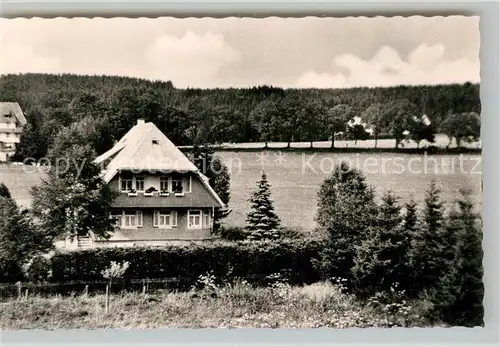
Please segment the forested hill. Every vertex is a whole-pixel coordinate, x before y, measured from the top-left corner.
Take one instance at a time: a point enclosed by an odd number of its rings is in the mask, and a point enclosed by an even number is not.
[[[0,101],[18,101],[25,113],[29,124],[23,135],[19,151],[21,157],[42,157],[60,129],[74,122],[83,122],[97,131],[94,144],[101,153],[125,133],[140,118],[155,122],[176,145],[186,145],[198,140],[208,142],[297,141],[328,140],[332,134],[327,111],[337,105],[348,105],[353,115],[362,115],[365,110],[375,103],[386,105],[394,101],[407,100],[420,112],[424,113],[437,125],[451,112],[480,112],[479,84],[429,86],[402,86],[387,88],[315,89],[284,89],[265,86],[245,89],[177,89],[172,83],[123,77],[35,74],[0,76]]]

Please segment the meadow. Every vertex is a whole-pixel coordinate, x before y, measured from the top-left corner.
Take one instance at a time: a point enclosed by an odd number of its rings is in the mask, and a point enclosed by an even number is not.
[[[317,207],[317,193],[324,179],[331,174],[336,163],[347,161],[354,166],[360,168],[367,177],[367,182],[375,188],[376,196],[380,197],[387,189],[401,197],[401,203],[413,198],[420,204],[424,201],[426,190],[433,179],[442,193],[442,197],[446,204],[451,204],[459,195],[459,190],[463,188],[471,190],[475,206],[481,208],[482,194],[481,156],[473,154],[461,155],[419,155],[384,153],[377,154],[355,153],[355,154],[281,152],[275,150],[258,152],[236,152],[226,151],[218,153],[230,167],[231,175],[231,195],[230,206],[234,211],[224,220],[228,224],[238,226],[244,224],[249,207],[248,201],[260,177],[260,172],[264,170],[272,187],[271,189],[276,211],[284,226],[310,229],[315,226],[314,217]]]
[[[102,294],[94,295],[78,294],[67,297],[58,295],[49,297],[33,296],[8,301],[0,304],[2,312],[0,320],[2,328],[6,330],[29,329],[47,329],[158,328],[310,328],[326,327],[337,328],[359,327],[430,326],[423,318],[420,305],[414,306],[404,302],[385,305],[379,302],[360,302],[352,295],[344,293],[341,286],[326,282],[300,287],[294,287],[281,283],[265,288],[255,288],[242,281],[226,286],[187,292],[127,293],[111,295],[109,299],[109,306],[106,305],[106,296]]]
[[[433,178],[441,191],[443,200],[447,203],[453,203],[461,188],[471,189],[475,205],[480,209],[482,198],[481,154],[466,154],[440,155],[393,153],[349,153],[318,151],[280,151],[278,147],[268,150],[245,151],[227,150],[217,152],[228,166],[231,176],[231,196],[230,205],[232,212],[225,220],[226,225],[243,226],[249,207],[248,201],[263,169],[268,176],[276,211],[284,226],[311,230],[315,226],[314,217],[316,210],[317,193],[323,180],[332,173],[335,164],[347,160],[352,166],[360,168],[366,176],[368,183],[374,187],[378,198],[385,190],[390,190],[401,197],[401,203],[413,197],[419,204],[424,200],[425,192]],[[5,182],[14,198],[21,206],[29,206],[31,202],[30,187],[38,184],[43,176],[43,168],[27,166],[0,165],[0,182]]]

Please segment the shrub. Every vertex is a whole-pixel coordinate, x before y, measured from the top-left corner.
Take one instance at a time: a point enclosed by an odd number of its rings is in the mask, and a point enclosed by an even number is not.
[[[218,229],[217,233],[222,239],[230,241],[240,241],[246,239],[246,233],[245,229],[241,227],[237,227],[221,225]]]
[[[102,276],[107,279],[111,282],[114,279],[122,278],[124,274],[128,268],[130,264],[126,260],[125,262],[120,264],[112,260],[109,266],[109,267],[101,271]]]
[[[2,260],[0,263],[0,283],[14,283],[18,281],[23,281],[24,279],[23,273],[21,268],[17,262],[10,260]]]
[[[11,199],[11,195],[10,192],[8,188],[4,183],[0,183],[0,196]]]
[[[247,239],[248,235],[248,231],[244,228],[240,227],[228,226],[220,226],[217,233],[222,239],[230,241],[241,241]],[[294,228],[280,227],[279,232],[282,238],[287,239],[292,239],[317,238],[319,233],[315,230],[311,231],[301,230],[303,229]]]
[[[33,256],[41,252],[45,252],[53,246],[49,238],[45,235],[43,230],[34,227],[30,214],[25,210],[21,210],[17,205],[13,199],[7,198],[0,196],[0,282],[15,282],[23,278],[22,268]]]
[[[288,271],[291,283],[297,284],[314,282],[318,280],[318,273],[313,269],[311,259],[317,256],[319,251],[323,246],[323,242],[311,239],[307,240],[296,240],[250,241],[231,242],[221,241],[209,243],[179,246],[123,248],[112,248],[92,249],[68,252],[57,252],[52,259],[52,268],[54,276],[54,281],[60,282],[73,281],[93,281],[102,279],[101,272],[107,268],[111,261],[120,262],[128,261],[130,265],[123,277],[124,280],[130,279],[153,278],[177,278],[183,283],[191,287],[200,276],[210,272],[218,278],[227,278],[228,276],[247,279],[255,283],[262,283],[265,277],[274,273],[282,273]]]
[[[45,256],[39,255],[34,257],[26,267],[25,273],[25,277],[31,282],[35,283],[44,282],[48,281],[51,277],[52,273],[52,267],[51,260]]]

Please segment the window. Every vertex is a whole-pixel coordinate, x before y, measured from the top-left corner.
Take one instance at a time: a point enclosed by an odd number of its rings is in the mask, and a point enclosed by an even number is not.
[[[172,191],[175,193],[182,193],[183,191],[183,184],[182,175],[176,174],[172,176]]]
[[[113,219],[114,221],[114,226],[116,227],[120,227],[122,223],[122,213],[120,212],[113,212],[111,213],[110,214],[110,219]]]
[[[203,212],[203,216],[204,220],[203,221],[204,227],[209,228],[210,226],[210,213],[209,211],[205,211]]]
[[[155,211],[154,218],[153,226],[155,227],[162,228],[169,228],[176,227],[177,225],[177,211],[165,210],[157,210],[159,211]]]
[[[136,215],[137,215],[135,211],[125,211],[123,212],[122,223],[122,228],[133,228],[137,227]]]
[[[198,229],[202,228],[202,215],[201,210],[189,210],[188,213],[188,229]]]
[[[130,176],[120,176],[120,182],[121,187],[120,188],[122,192],[130,192],[133,188],[133,178]]]
[[[169,190],[169,180],[168,176],[161,176],[160,179],[160,191],[163,192],[168,192]]]
[[[145,180],[144,176],[136,176],[135,180],[136,184],[136,191],[139,192],[143,192],[145,188]]]

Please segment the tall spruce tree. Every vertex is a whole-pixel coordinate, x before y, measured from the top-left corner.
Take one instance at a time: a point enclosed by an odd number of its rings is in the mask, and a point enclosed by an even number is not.
[[[392,289],[406,289],[411,282],[411,262],[410,258],[411,250],[411,234],[406,231],[402,224],[403,219],[401,213],[401,208],[397,201],[399,199],[392,193],[387,191],[382,198],[382,202],[379,208],[378,225],[370,229],[371,234],[356,247],[356,256],[355,263],[353,267],[353,273],[356,280],[356,292],[362,296],[368,296],[378,293],[383,293],[390,294]]]
[[[383,227],[384,229],[391,230],[400,225],[403,220],[401,213],[401,208],[398,202],[398,198],[393,192],[389,191],[382,196],[382,202],[379,207],[378,222],[379,226]]]
[[[441,191],[437,188],[436,183],[433,179],[430,185],[426,192],[425,203],[424,216],[424,220],[427,231],[431,234],[434,234],[440,231],[443,226],[444,221],[443,214],[444,214],[443,207],[443,203],[440,198]]]
[[[448,220],[448,229],[457,236],[457,268],[453,291],[454,296],[453,301],[448,307],[443,307],[443,319],[452,325],[473,327],[474,326],[483,326],[484,322],[483,318],[484,314],[483,300],[484,294],[483,273],[482,260],[483,256],[482,245],[482,232],[480,216],[475,213],[473,204],[470,195],[470,191],[465,190],[461,190],[461,197],[456,202],[455,208],[450,214]]]
[[[369,237],[372,229],[377,226],[378,207],[374,199],[373,189],[367,185],[365,177],[361,171],[349,166],[345,161],[336,166],[332,175],[323,181],[318,194],[318,208],[316,219],[320,227],[324,229],[328,236],[327,245],[315,262],[315,266],[325,278],[336,277],[341,277],[348,280],[352,278],[352,269],[356,255],[356,247]]]
[[[404,204],[404,214],[402,226],[404,232],[410,240],[410,246],[409,259],[410,265],[408,283],[405,288],[407,296],[414,297],[419,295],[420,288],[415,286],[415,281],[417,274],[417,270],[416,265],[418,261],[418,256],[417,251],[419,244],[419,233],[422,227],[420,219],[419,210],[416,201],[412,199]]]
[[[455,266],[455,262],[453,258],[454,248],[454,239],[451,238],[445,225],[443,206],[440,196],[440,191],[436,186],[435,181],[432,181],[426,193],[422,227],[416,238],[415,253],[415,264],[416,268],[415,277],[415,289],[419,291],[425,290],[431,292],[435,292],[434,296],[438,295],[443,292],[440,287],[445,276],[452,276]]]
[[[278,239],[280,236],[280,232],[279,228],[280,224],[280,220],[274,211],[273,202],[270,198],[271,193],[270,189],[271,187],[267,179],[265,172],[262,172],[261,179],[257,183],[257,187],[249,201],[251,205],[251,209],[247,216],[247,222],[248,224],[246,228],[249,239],[255,240],[270,239]]]
[[[418,215],[418,210],[417,203],[412,199],[404,204],[405,210],[403,222],[403,226],[405,230],[414,235],[418,228],[418,222],[419,224]]]

